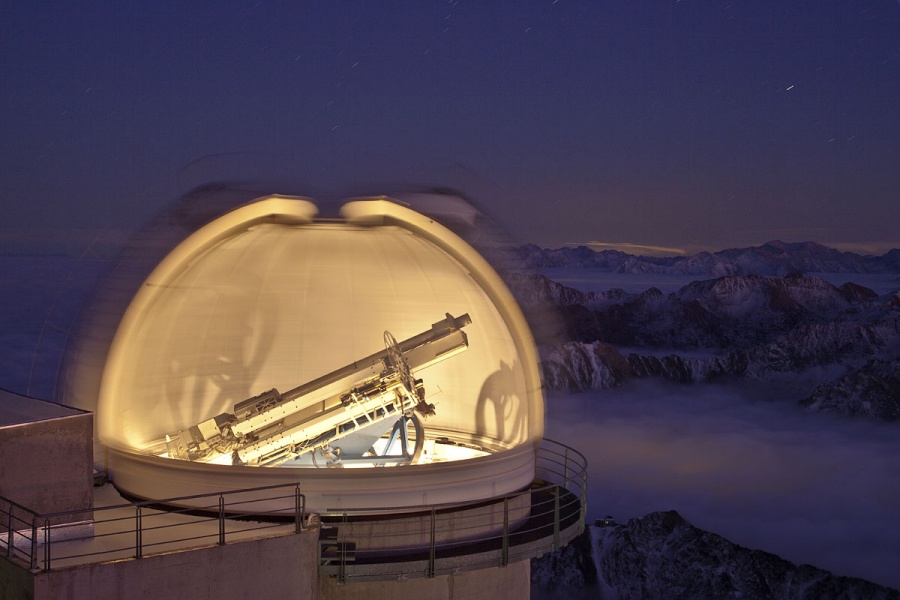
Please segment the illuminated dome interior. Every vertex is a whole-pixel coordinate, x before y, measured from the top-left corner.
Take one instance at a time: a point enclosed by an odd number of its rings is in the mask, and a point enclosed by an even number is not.
[[[468,314],[472,321],[465,328],[469,346],[464,352],[413,373],[423,380],[426,402],[434,404],[436,414],[423,421],[427,436],[452,439],[496,454],[542,437],[543,405],[534,346],[521,313],[497,275],[473,249],[448,230],[424,216],[386,200],[359,200],[344,206],[341,220],[315,220],[315,207],[309,201],[273,196],[234,210],[197,231],[174,250],[150,275],[128,308],[116,334],[103,375],[98,406],[98,436],[107,447],[133,454],[156,455],[164,447],[166,436],[233,410],[236,404],[273,388],[284,392],[384,349],[384,331],[403,341],[451,315]]]

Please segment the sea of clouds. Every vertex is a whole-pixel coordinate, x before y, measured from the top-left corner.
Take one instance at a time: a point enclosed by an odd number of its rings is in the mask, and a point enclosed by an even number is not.
[[[870,423],[809,413],[790,403],[725,386],[676,386],[642,382],[619,389],[579,394],[551,393],[547,400],[547,437],[562,441],[584,453],[588,460],[588,519],[611,515],[620,522],[655,511],[675,509],[693,525],[719,534],[743,546],[772,552],[796,563],[808,563],[840,575],[861,577],[900,589],[900,520],[897,510],[900,503],[900,441],[895,424]]]

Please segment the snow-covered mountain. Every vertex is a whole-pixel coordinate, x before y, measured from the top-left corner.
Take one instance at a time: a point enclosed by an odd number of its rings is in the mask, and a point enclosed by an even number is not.
[[[507,275],[507,281],[526,312],[549,304],[557,308],[571,339],[583,341],[602,340],[619,345],[673,348],[723,348],[759,342],[800,326],[846,321],[866,325],[889,319],[900,307],[900,297],[896,294],[880,297],[869,289],[850,283],[837,287],[818,277],[797,275],[781,278],[762,277],[757,275],[731,276],[695,281],[670,294],[651,288],[639,294],[627,293],[619,289],[587,293],[560,285],[541,275]]]
[[[593,598],[605,600],[620,600],[652,598],[708,599],[712,598],[850,600],[879,600],[900,599],[900,591],[856,578],[839,576],[809,565],[796,565],[774,554],[742,547],[718,535],[692,526],[675,511],[652,513],[620,525],[588,528],[578,541],[559,551],[532,561],[532,598]]]
[[[668,295],[653,287],[638,294],[615,289],[600,293],[588,293],[568,288],[537,274],[509,274],[506,279],[532,324],[540,346],[545,380],[551,388],[577,390],[613,388],[632,378],[657,377],[681,383],[706,383],[730,378],[765,384],[785,384],[809,409],[889,420],[900,418],[900,388],[882,374],[876,384],[868,374],[865,385],[857,374],[852,382],[835,379],[875,358],[895,369],[900,362],[900,294],[878,295],[868,288],[848,282],[838,287],[818,277],[793,274],[779,279],[757,275],[733,275],[695,281]],[[803,376],[814,368],[831,375],[829,382]],[[875,389],[881,394],[876,400],[863,398]]]
[[[519,247],[518,255],[527,268],[538,269],[554,267],[587,268],[620,273],[657,273],[719,277],[729,275],[756,274],[770,276],[783,276],[793,272],[872,273],[900,273],[900,250],[894,249],[881,256],[864,256],[850,252],[844,252],[812,242],[787,243],[779,241],[772,241],[760,246],[719,251],[714,253],[702,252],[691,256],[663,257],[636,256],[613,250],[596,251],[584,246],[547,249],[531,244]]]

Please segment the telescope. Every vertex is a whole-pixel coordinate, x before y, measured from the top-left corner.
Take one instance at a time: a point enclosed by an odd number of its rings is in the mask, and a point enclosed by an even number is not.
[[[420,419],[436,414],[434,405],[427,403],[424,382],[413,374],[468,349],[468,338],[461,329],[472,322],[468,314],[455,317],[447,313],[444,319],[433,324],[429,329],[398,343],[388,330],[384,332],[384,349],[283,393],[274,388],[234,405],[233,412],[221,414],[166,437],[167,457],[183,460],[253,466],[277,466],[290,461],[310,461],[313,466],[342,466],[346,463],[370,463],[375,466],[415,463],[418,459],[424,443],[424,432]],[[409,449],[409,425],[415,432],[414,447]],[[398,442],[400,452],[392,453]],[[376,443],[386,437],[384,444]]]

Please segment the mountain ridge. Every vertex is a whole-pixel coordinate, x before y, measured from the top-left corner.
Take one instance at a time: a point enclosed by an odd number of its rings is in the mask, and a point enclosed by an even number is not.
[[[607,272],[638,274],[655,273],[659,274],[717,276],[755,274],[769,276],[784,276],[792,272],[821,273],[900,274],[900,249],[893,249],[880,256],[859,254],[835,249],[815,242],[786,242],[774,240],[761,245],[710,252],[703,251],[689,256],[659,257],[629,254],[616,250],[607,249],[597,251],[585,246],[569,246],[553,249],[544,248],[534,244],[525,244],[516,249],[519,259],[525,268],[536,269],[559,267],[596,269]]]
[[[576,597],[626,600],[633,598],[682,598],[686,600],[710,598],[852,600],[899,600],[900,591],[859,578],[835,575],[828,571],[809,565],[797,565],[772,553],[743,547],[719,535],[693,526],[673,509],[630,519],[627,523],[587,528],[584,534],[568,547],[532,561],[532,596],[536,598]]]
[[[848,282],[838,287],[818,277],[793,273],[781,278],[756,275],[732,275],[694,281],[669,294],[652,287],[638,294],[616,289],[599,292],[584,292],[564,286],[540,274],[506,273],[506,280],[530,323],[539,347],[545,384],[554,389],[580,390],[614,388],[633,378],[660,378],[684,384],[700,384],[730,379],[766,385],[784,382],[796,401],[811,411],[850,415],[885,421],[900,421],[900,387],[896,373],[900,360],[900,292],[879,295],[864,286]],[[830,381],[803,382],[805,372],[815,369],[832,374]],[[877,371],[862,366],[872,360],[884,363]]]

